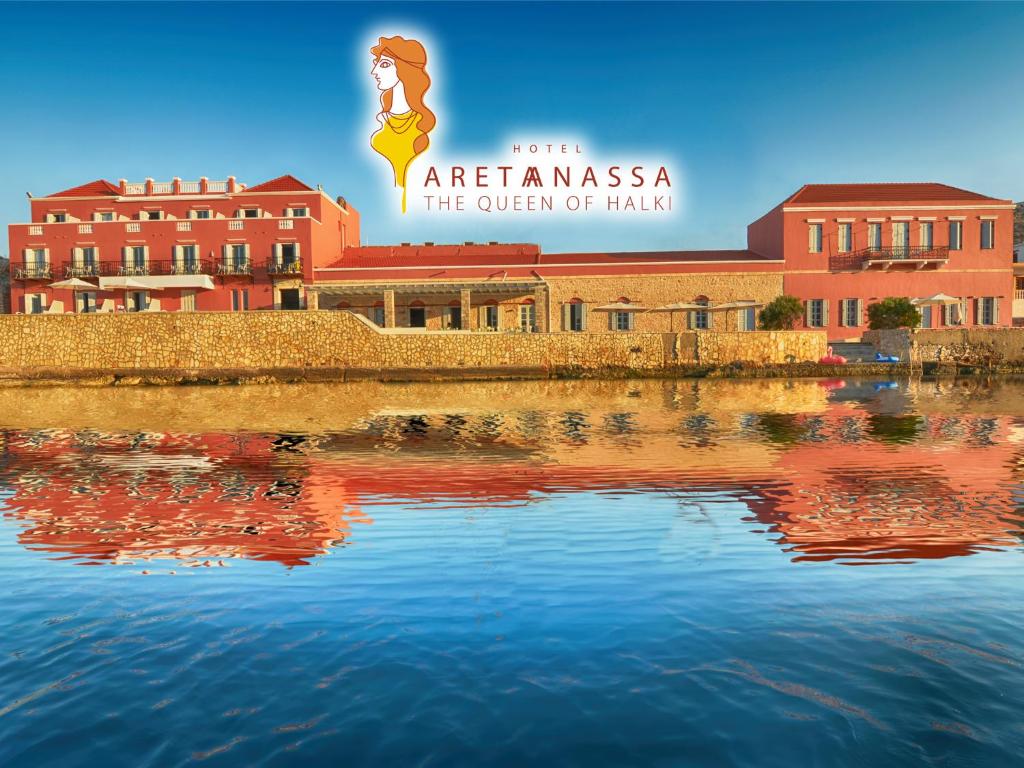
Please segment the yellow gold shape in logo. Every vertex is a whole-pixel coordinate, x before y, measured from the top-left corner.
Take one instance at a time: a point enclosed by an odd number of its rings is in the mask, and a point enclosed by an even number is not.
[[[369,49],[375,60],[371,71],[380,92],[381,110],[376,117],[381,126],[371,137],[370,146],[389,161],[394,172],[395,185],[402,188],[402,212],[406,212],[406,173],[411,162],[429,147],[428,133],[436,127],[436,117],[424,102],[424,97],[430,86],[431,82],[426,70],[427,58],[425,48],[417,41],[395,36],[379,38],[379,43]]]

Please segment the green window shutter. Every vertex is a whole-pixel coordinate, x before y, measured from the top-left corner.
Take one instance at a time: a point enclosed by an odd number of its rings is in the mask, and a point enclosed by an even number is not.
[[[562,306],[562,331],[568,331],[572,330],[571,325],[571,304],[565,302]]]
[[[829,300],[823,299],[822,302],[822,325],[826,328],[829,324]]]
[[[588,316],[588,304],[580,304],[581,320],[581,330],[585,331],[587,330]]]

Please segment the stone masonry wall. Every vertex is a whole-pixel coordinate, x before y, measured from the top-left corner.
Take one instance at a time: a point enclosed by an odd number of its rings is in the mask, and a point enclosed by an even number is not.
[[[569,368],[584,370],[618,369],[655,370],[682,364],[730,362],[734,360],[770,363],[815,359],[824,353],[824,334],[817,332],[706,332],[677,334],[636,332],[566,333],[422,332],[382,331],[357,314],[335,311],[275,311],[240,313],[166,313],[0,316],[0,369],[8,378],[46,373],[62,376],[103,375],[128,372],[154,374],[171,371],[207,375],[230,371],[267,372],[284,369],[352,369],[376,371],[417,370],[545,371]]]
[[[731,332],[702,331],[688,335],[695,336],[696,353],[695,357],[701,365],[722,365],[734,362],[746,362],[760,365],[802,362],[816,362],[827,354],[827,334],[823,331],[771,331]]]

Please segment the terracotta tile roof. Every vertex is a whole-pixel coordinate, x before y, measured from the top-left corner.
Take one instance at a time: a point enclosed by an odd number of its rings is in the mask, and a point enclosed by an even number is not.
[[[647,262],[682,263],[697,263],[739,261],[772,261],[770,257],[748,250],[698,250],[694,251],[644,251],[603,253],[597,252],[565,253],[544,254],[539,261],[540,264],[609,264]]]
[[[998,199],[939,183],[869,183],[865,184],[807,184],[786,200],[785,204],[876,203],[963,202],[982,201],[1005,202]]]
[[[104,196],[115,196],[120,195],[120,188],[104,180],[100,179],[95,181],[55,193],[47,197],[81,197]]]
[[[314,190],[290,174],[286,174],[276,178],[251,187],[247,187],[243,192],[305,192]]]

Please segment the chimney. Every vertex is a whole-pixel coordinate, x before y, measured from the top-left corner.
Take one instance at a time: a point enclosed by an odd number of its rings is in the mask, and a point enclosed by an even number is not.
[[[177,195],[181,193],[181,177],[174,177],[172,181],[172,194]]]
[[[204,195],[208,193],[208,178],[204,176],[200,178],[200,194],[204,194]]]
[[[233,176],[229,176],[227,180],[227,189],[228,193],[234,193],[238,191],[236,182],[236,178]]]
[[[123,179],[119,179],[119,186],[121,195],[125,195],[127,192],[127,187],[128,183],[127,180],[122,178]]]
[[[145,193],[148,197],[153,195],[153,186],[154,180],[150,177],[145,178]]]

